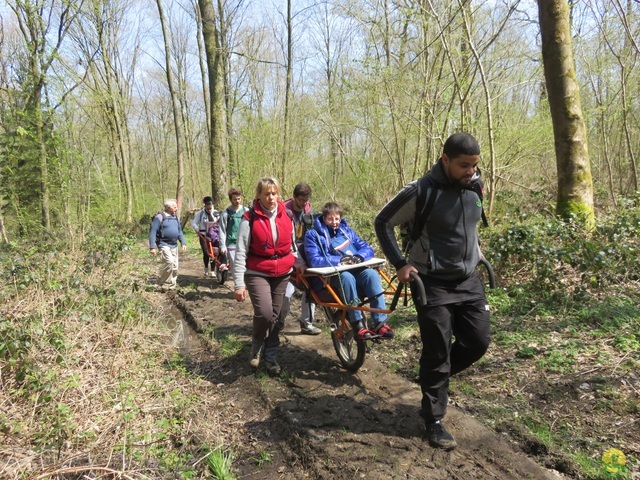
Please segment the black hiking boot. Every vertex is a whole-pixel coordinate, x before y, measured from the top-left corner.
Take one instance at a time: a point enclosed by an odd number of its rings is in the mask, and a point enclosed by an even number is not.
[[[445,450],[452,450],[458,445],[452,435],[448,432],[440,421],[426,424],[426,430],[425,435],[430,445],[434,448],[439,448]]]

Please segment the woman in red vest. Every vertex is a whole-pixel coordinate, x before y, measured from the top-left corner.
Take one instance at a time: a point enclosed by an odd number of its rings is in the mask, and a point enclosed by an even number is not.
[[[278,321],[288,281],[297,257],[297,252],[294,240],[294,229],[292,220],[280,199],[281,189],[277,180],[267,176],[259,181],[256,190],[256,197],[251,208],[243,216],[239,226],[237,244],[233,269],[235,299],[240,302],[245,301],[247,291],[254,309],[252,347],[250,365],[254,368],[258,368],[261,358],[264,358],[266,369],[270,376],[278,375],[281,369],[276,360],[279,334],[283,324]]]

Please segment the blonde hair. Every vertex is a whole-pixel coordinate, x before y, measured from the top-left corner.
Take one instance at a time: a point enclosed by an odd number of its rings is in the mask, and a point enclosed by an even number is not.
[[[256,197],[257,199],[264,189],[270,187],[274,187],[278,196],[281,197],[281,188],[279,182],[273,177],[264,177],[259,180],[256,189]]]

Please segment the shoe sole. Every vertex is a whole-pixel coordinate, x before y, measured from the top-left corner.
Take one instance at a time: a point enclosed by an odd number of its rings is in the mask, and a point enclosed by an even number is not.
[[[301,333],[307,335],[319,335],[321,332],[322,334],[321,330],[316,331],[302,330],[301,329]]]
[[[457,445],[456,441],[454,440],[451,442],[443,443],[439,443],[428,439],[428,442],[431,447],[443,450],[448,451],[455,449]]]

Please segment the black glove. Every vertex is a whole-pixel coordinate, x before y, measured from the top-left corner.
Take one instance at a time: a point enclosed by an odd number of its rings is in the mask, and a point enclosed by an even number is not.
[[[352,263],[354,264],[358,264],[364,261],[364,258],[360,255],[357,254],[353,256],[353,260]]]
[[[339,263],[339,265],[350,265],[354,263],[354,257],[351,255],[346,255],[342,257]]]

